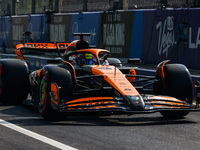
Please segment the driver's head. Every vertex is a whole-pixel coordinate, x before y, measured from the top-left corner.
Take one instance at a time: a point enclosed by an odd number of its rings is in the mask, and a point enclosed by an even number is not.
[[[93,63],[93,58],[92,54],[89,53],[85,53],[85,65],[92,65]]]
[[[84,65],[92,65],[93,63],[93,55],[89,53],[87,53],[79,55],[80,64],[81,66]]]

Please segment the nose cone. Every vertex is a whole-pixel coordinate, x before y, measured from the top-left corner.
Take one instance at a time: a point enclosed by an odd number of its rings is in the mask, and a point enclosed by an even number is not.
[[[132,96],[126,95],[125,97],[128,102],[130,106],[133,110],[144,110],[145,109],[145,105],[143,100],[141,96],[140,95]]]

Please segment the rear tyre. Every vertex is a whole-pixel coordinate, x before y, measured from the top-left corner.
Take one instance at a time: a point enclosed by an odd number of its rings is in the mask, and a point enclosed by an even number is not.
[[[72,97],[73,92],[72,91],[72,79],[71,75],[69,71],[63,68],[59,68],[61,67],[50,65],[46,65],[42,70],[40,74],[40,83],[38,89],[38,109],[41,116],[47,119],[59,119],[64,117],[65,116],[64,114],[60,112],[60,108],[61,104],[71,99]],[[56,84],[58,92],[52,91],[52,83],[55,84]],[[51,96],[50,97],[50,93],[56,95],[56,100],[53,100]]]
[[[163,71],[164,69],[165,78],[161,78],[161,75],[157,71],[157,77],[159,77],[161,79],[157,84],[156,86],[158,90],[157,89],[157,94],[164,95],[166,95],[174,97],[183,101],[185,101],[190,104],[192,104],[193,94],[193,86],[190,74],[188,70],[184,65],[180,64],[165,64]],[[180,118],[187,115],[190,112],[186,111],[160,111],[161,115],[166,118]]]
[[[0,60],[0,102],[3,104],[18,104],[22,103],[22,101],[26,100],[28,93],[30,90],[30,86],[28,80],[29,70],[26,63],[23,61],[16,59],[4,59]]]

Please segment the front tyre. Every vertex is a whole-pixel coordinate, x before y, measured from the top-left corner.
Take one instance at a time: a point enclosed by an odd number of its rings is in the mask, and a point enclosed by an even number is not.
[[[63,115],[60,111],[60,107],[61,103],[63,103],[71,99],[72,97],[73,92],[72,87],[72,78],[70,72],[66,69],[56,66],[50,65],[46,65],[42,70],[40,74],[40,83],[38,89],[38,109],[41,116],[47,119],[56,119],[62,117],[63,119]],[[52,98],[53,96],[53,100]]]
[[[157,71],[157,77],[161,78],[160,79],[159,83],[156,84],[158,91],[157,89],[157,94],[164,95],[166,95],[174,97],[183,101],[185,101],[190,104],[192,104],[193,94],[193,86],[190,74],[188,70],[185,65],[179,64],[165,64],[164,69],[163,67],[164,74],[164,78],[160,77],[163,76],[158,72],[162,73],[162,71]],[[182,110],[178,111],[160,111],[161,115],[166,118],[180,118],[187,115],[190,112]]]

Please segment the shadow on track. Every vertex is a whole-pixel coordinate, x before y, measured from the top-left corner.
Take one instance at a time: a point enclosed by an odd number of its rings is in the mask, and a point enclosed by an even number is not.
[[[162,117],[159,113],[138,115],[133,115],[129,116],[125,115],[103,116],[93,115],[69,115],[61,120],[46,120],[41,117],[37,112],[37,110],[21,106],[2,106],[1,104],[0,109],[0,117],[5,120],[12,123],[17,124],[24,126],[36,126],[34,125],[41,126],[47,125],[62,126],[152,126],[161,125],[182,124],[194,124],[197,122],[192,121],[186,116],[185,118],[177,119],[166,119]]]

